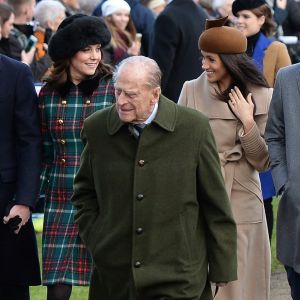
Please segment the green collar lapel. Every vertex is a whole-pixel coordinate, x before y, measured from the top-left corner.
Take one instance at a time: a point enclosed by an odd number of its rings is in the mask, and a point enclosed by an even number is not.
[[[178,108],[176,104],[162,95],[161,94],[159,101],[158,111],[153,123],[155,123],[165,130],[170,132],[174,131],[177,118],[177,114]],[[125,123],[121,121],[116,110],[115,105],[114,105],[109,109],[108,116],[107,125],[108,133],[113,136]]]

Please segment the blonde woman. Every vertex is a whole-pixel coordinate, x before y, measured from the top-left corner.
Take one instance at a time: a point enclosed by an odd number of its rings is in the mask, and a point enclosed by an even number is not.
[[[117,64],[125,58],[134,55],[139,55],[140,51],[141,44],[136,35],[136,30],[132,20],[130,14],[131,9],[127,2],[123,0],[106,0],[102,6],[102,14],[107,25],[110,31],[112,36],[111,41],[109,46],[104,49],[104,61],[113,65]]]

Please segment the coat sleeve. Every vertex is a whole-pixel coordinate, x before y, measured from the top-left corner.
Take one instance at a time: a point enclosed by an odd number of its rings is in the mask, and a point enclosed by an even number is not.
[[[239,138],[247,160],[253,167],[255,169],[259,172],[265,171],[269,168],[270,164],[268,149],[267,145],[264,138],[265,130],[267,120],[267,111],[268,112],[271,99],[273,90],[269,88],[269,92],[267,96],[266,103],[267,107],[266,108],[266,113],[261,114],[255,116],[255,123],[251,130],[247,134],[243,134],[242,128],[239,132]]]
[[[97,196],[94,183],[92,167],[90,151],[88,142],[85,133],[84,128],[81,134],[82,140],[85,146],[83,151],[81,157],[80,167],[75,177],[74,184],[74,192],[71,200],[77,211],[75,215],[75,221],[79,227],[79,233],[82,239],[89,250],[93,251],[93,231],[98,230],[94,225],[99,214],[99,208],[97,200]]]
[[[291,59],[287,49],[286,45],[280,42],[278,42],[278,54],[276,63],[275,76],[276,78],[277,72],[283,67],[287,67],[285,66],[291,65]]]
[[[34,208],[38,191],[39,177],[41,169],[41,139],[39,126],[38,109],[38,102],[31,73],[28,67],[20,63],[20,70],[17,76],[15,91],[15,116],[16,132],[18,169],[16,193],[16,203],[26,205]]]
[[[44,195],[49,181],[49,172],[51,168],[53,162],[54,154],[54,149],[53,142],[51,137],[49,128],[48,127],[49,123],[47,120],[45,102],[44,104],[44,99],[43,90],[41,90],[39,97],[39,104],[40,124],[42,136],[42,172],[40,178],[40,195]]]
[[[199,160],[198,176],[199,184],[199,203],[205,219],[206,227],[207,250],[209,263],[209,277],[212,282],[229,282],[237,279],[237,239],[236,226],[232,216],[231,208],[225,188],[223,177],[221,173],[219,158],[217,152],[214,138],[209,124],[207,120],[205,127],[201,141]]]
[[[280,71],[276,80],[273,96],[270,107],[269,113],[269,117],[267,122],[266,131],[266,140],[268,144],[271,163],[272,175],[277,194],[278,194],[287,181],[288,176],[286,156],[285,143],[285,125],[283,109],[282,88],[282,76]]]

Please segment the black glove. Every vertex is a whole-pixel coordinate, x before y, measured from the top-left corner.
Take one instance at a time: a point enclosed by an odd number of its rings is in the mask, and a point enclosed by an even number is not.
[[[10,219],[9,220],[6,224],[7,225],[8,225],[10,232],[14,233],[14,231],[18,229],[18,227],[22,220],[19,215],[16,216]],[[11,203],[6,207],[5,212],[5,216],[8,216],[12,207],[16,204],[15,203]]]

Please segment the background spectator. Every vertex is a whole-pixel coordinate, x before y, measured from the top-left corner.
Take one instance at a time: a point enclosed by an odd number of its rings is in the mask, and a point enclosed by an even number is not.
[[[167,4],[165,0],[141,0],[141,3],[147,7],[153,12],[155,16],[159,15],[165,8]]]
[[[209,15],[212,17],[216,19],[226,17],[228,16],[228,18],[225,25],[228,26],[234,26],[236,21],[236,20],[232,13],[232,4],[234,0],[213,0],[212,2],[213,12]]]
[[[66,12],[66,16],[70,16],[79,12],[80,12],[80,5],[79,0],[58,0],[64,5]]]
[[[64,20],[66,16],[65,12],[65,8],[59,1],[49,0],[43,0],[38,2],[35,8],[34,13],[34,17],[35,21],[39,24],[34,33],[34,34],[38,39],[36,46],[36,59],[38,60],[45,56],[47,52],[48,43],[50,38],[53,33],[55,33],[60,23]]]
[[[40,81],[42,77],[48,69],[51,64],[51,60],[46,56],[39,60],[35,60],[35,44],[33,43],[31,44],[32,46],[29,51],[25,51],[33,35],[35,30],[35,26],[31,24],[33,17],[35,4],[35,0],[8,0],[8,4],[12,6],[15,16],[14,27],[8,39],[7,39],[1,43],[4,50],[2,53],[8,56],[21,61],[29,65],[33,73],[34,79],[36,81]]]
[[[177,102],[184,82],[195,78],[199,76],[201,72],[200,63],[200,54],[197,45],[198,39],[201,33],[204,29],[205,21],[208,17],[202,8],[191,0],[173,0],[157,18],[155,22],[151,56],[158,64],[162,71],[162,93],[173,101]]]
[[[151,36],[155,19],[153,13],[148,8],[141,4],[139,0],[125,0],[130,5],[131,9],[131,17],[136,28],[137,32],[142,34],[141,47],[141,55],[149,56]],[[96,8],[93,13],[93,15],[98,16],[102,16],[102,12],[101,7],[103,3],[108,0],[102,0]]]
[[[131,8],[126,1],[122,0],[107,0],[102,6],[102,13],[107,26],[110,31],[112,36],[110,44],[103,49],[104,57],[105,62],[114,65],[118,63],[125,58],[132,55],[137,55],[140,53],[141,43],[137,39],[136,34],[136,30],[131,18],[130,13]]]

